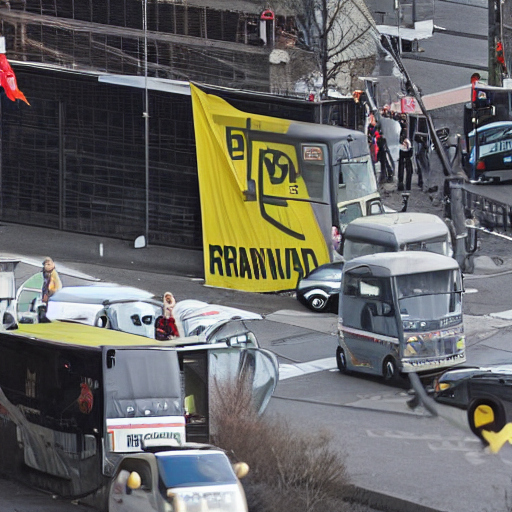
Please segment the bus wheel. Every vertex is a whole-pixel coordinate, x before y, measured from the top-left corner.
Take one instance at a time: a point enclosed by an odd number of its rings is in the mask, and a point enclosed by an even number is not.
[[[347,373],[347,366],[346,357],[344,352],[342,348],[338,346],[336,350],[336,358],[337,366],[340,372],[343,373]]]
[[[473,433],[482,440],[483,443],[487,445],[488,443],[484,438],[482,434],[483,430],[494,432],[499,432],[505,425],[504,417],[499,407],[494,403],[490,401],[483,401],[479,402],[476,402],[470,406],[467,413],[469,425]]]
[[[308,305],[313,311],[317,311],[318,312],[322,311],[326,308],[327,304],[327,299],[324,297],[320,295],[314,295],[308,299]]]
[[[398,369],[395,362],[393,358],[389,357],[384,361],[382,371],[385,382],[391,382],[396,380],[398,376]]]

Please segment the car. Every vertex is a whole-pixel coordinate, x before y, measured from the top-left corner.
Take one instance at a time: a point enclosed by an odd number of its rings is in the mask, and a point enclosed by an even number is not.
[[[249,469],[246,463],[236,463],[232,465],[224,451],[212,446],[191,443],[177,446],[147,448],[143,446],[143,452],[124,456],[115,471],[108,497],[108,512],[126,512],[130,511],[159,512],[187,510],[222,510],[228,512],[248,512],[247,503],[244,491],[239,479],[244,477]]]
[[[448,370],[435,379],[433,395],[436,402],[456,407],[467,411],[468,422],[472,432],[485,442],[482,431],[499,432],[507,423],[512,422],[512,364],[499,364],[480,367],[475,366],[469,367],[459,367]]]
[[[261,320],[263,317],[259,314],[236,308],[220,305],[207,303],[202,301],[191,299],[186,299],[176,303],[174,310],[174,315],[180,328],[184,336],[195,336],[207,331],[210,327],[227,320],[239,319],[248,320]]]
[[[512,180],[512,121],[501,121],[491,123],[481,126],[477,129],[478,137],[478,145],[475,144],[475,130],[469,133],[468,138],[468,160],[467,167],[469,175],[471,181],[482,182],[496,182]]]
[[[309,275],[299,281],[296,291],[296,298],[302,303],[315,312],[329,311],[337,311],[338,301],[341,283],[341,277],[344,261],[338,261],[321,265],[309,273]]]

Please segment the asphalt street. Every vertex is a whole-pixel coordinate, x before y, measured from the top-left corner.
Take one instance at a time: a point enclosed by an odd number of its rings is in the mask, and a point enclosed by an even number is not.
[[[407,387],[385,386],[380,380],[342,375],[335,369],[336,315],[311,313],[288,294],[257,294],[205,287],[201,279],[201,258],[196,254],[197,266],[192,265],[190,255],[164,247],[134,248],[123,242],[11,224],[1,224],[2,256],[20,256],[24,262],[19,267],[19,281],[38,271],[44,256],[53,255],[65,286],[95,278],[138,286],[159,295],[170,288],[179,299],[194,298],[240,307],[265,314],[267,319],[254,329],[262,346],[271,349],[278,355],[281,368],[281,379],[267,414],[278,415],[300,428],[313,432],[328,432],[333,436],[334,448],[345,454],[351,480],[363,497],[382,510],[434,510],[456,512],[502,511],[510,484],[510,467],[512,456],[505,448],[498,456],[490,455],[464,425],[464,416],[450,411],[449,419],[433,418],[422,406],[412,411],[407,405]],[[489,304],[493,314],[465,314],[466,335],[468,342],[468,362],[477,364],[510,361],[510,335],[512,328],[512,297],[504,293],[500,300]],[[476,271],[466,282],[465,309],[479,306],[479,296],[496,290],[495,279],[508,288],[512,283],[512,261],[505,258],[499,268],[488,255],[476,259]],[[31,508],[23,501],[25,508],[13,507],[0,510],[53,511],[80,510],[43,495],[41,503],[50,508]],[[0,494],[20,500],[20,494],[9,493],[0,485]],[[187,265],[178,263],[183,272],[173,272],[172,262],[185,260]],[[464,490],[464,500],[455,492],[461,485]],[[111,251],[121,257],[103,260]],[[97,250],[100,243],[104,244],[102,257]]]

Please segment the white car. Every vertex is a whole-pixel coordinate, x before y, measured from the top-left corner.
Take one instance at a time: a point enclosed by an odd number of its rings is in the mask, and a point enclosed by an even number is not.
[[[183,336],[192,336],[201,334],[209,328],[222,321],[237,319],[248,320],[261,320],[263,317],[259,314],[246,311],[241,309],[225,306],[213,304],[208,304],[206,302],[190,299],[177,302],[174,311],[174,315],[177,321],[179,327],[183,332]]]

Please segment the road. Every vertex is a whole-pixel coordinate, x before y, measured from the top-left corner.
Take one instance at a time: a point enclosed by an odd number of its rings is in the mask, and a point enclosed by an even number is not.
[[[380,379],[340,374],[335,368],[334,353],[336,345],[336,315],[311,313],[289,295],[254,294],[205,287],[196,279],[149,272],[127,272],[123,269],[66,261],[61,264],[105,281],[141,287],[160,296],[170,288],[180,301],[185,298],[197,298],[252,310],[266,315],[264,322],[253,322],[253,328],[262,346],[272,349],[278,356],[281,368],[281,380],[266,414],[278,415],[301,430],[312,432],[327,432],[333,439],[333,448],[346,455],[347,466],[353,482],[368,489],[394,494],[439,510],[473,512],[504,510],[496,504],[504,504],[510,484],[510,468],[512,453],[505,450],[496,457],[484,452],[481,444],[464,425],[464,415],[454,410],[450,413],[458,423],[459,427],[441,418],[434,418],[421,407],[414,410],[407,408],[407,386],[387,386]],[[509,343],[512,320],[465,314],[470,363],[484,363],[509,359]],[[70,505],[30,491],[26,500],[22,492],[12,493],[12,483],[0,481],[1,511],[41,511],[82,510],[81,505]],[[506,287],[512,284],[512,273],[505,273],[498,277],[476,274],[465,297],[465,311],[480,307],[480,296],[497,290],[495,281]],[[485,302],[495,312],[512,310],[512,296],[504,294],[498,300]],[[473,488],[471,504],[461,502],[454,490],[463,483]],[[38,269],[22,264],[18,267],[19,282]],[[61,274],[64,285],[74,285],[85,280]],[[443,477],[426,479],[424,475],[441,473]],[[512,268],[507,260],[505,272]],[[436,480],[436,488],[431,488],[432,480]],[[498,508],[486,508],[490,502]]]

